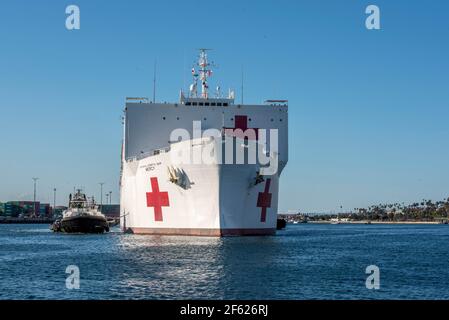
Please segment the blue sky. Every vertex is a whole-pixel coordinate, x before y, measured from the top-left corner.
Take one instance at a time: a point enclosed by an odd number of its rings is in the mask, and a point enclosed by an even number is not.
[[[440,199],[449,196],[449,124],[449,3],[445,1],[222,1],[102,1],[98,0],[48,1],[1,0],[0,5],[0,201],[32,198],[32,176],[39,176],[38,199],[51,202],[53,186],[58,188],[58,204],[65,204],[68,193],[76,186],[83,186],[88,193],[99,197],[99,181],[107,182],[104,191],[113,191],[113,202],[118,201],[118,181],[120,162],[121,125],[120,118],[126,96],[152,96],[153,63],[159,61],[157,100],[176,101],[180,87],[189,83],[189,72],[198,47],[214,48],[210,56],[219,66],[214,75],[223,88],[239,88],[241,65],[245,70],[245,102],[257,103],[270,98],[285,98],[289,100],[290,160],[281,180],[280,210],[331,211],[341,206],[346,209],[384,202],[409,202],[425,198]],[[81,12],[81,30],[69,31],[65,28],[65,7],[71,4],[79,5]],[[365,8],[370,4],[378,5],[381,11],[381,30],[367,30]]]

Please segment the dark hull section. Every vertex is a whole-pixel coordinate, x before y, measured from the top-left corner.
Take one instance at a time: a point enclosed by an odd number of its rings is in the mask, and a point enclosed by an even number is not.
[[[100,217],[85,216],[81,217],[67,218],[61,221],[60,227],[60,231],[70,233],[103,233],[109,231],[109,227],[108,223],[105,218]]]
[[[286,228],[286,223],[287,223],[285,219],[277,219],[277,230],[282,230]]]

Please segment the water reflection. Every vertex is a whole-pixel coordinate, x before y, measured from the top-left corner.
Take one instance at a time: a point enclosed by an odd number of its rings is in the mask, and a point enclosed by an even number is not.
[[[222,269],[220,262],[220,254],[222,243],[222,238],[196,237],[158,236],[127,235],[121,235],[119,244],[120,249],[127,262],[121,272],[122,277],[119,281],[120,285],[133,292],[132,297],[139,293],[148,299],[155,298],[162,299],[177,298],[181,299],[198,298],[210,298],[212,288],[216,288],[220,280]],[[216,298],[220,298],[219,294]]]

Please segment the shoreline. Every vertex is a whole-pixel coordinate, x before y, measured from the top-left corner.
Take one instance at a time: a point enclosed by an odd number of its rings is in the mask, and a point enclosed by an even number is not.
[[[436,221],[343,221],[336,223],[337,222],[327,221],[310,221],[307,223],[318,224],[386,224],[390,225],[405,224],[409,224],[414,225],[419,224],[428,225],[426,224],[432,225],[436,225],[441,224],[440,222]]]
[[[11,219],[0,219],[0,224],[54,224],[52,223],[56,220],[54,219],[47,218],[41,219],[43,218],[28,219],[12,218],[14,219],[9,218]]]
[[[437,225],[442,223],[438,221],[374,221],[363,220],[359,221],[342,221],[338,222],[332,221],[309,221],[306,223],[315,224],[358,224],[356,225],[362,224],[367,225],[371,224],[388,225],[397,225],[401,224],[402,225],[406,224],[415,225]],[[37,219],[25,219],[16,218],[12,219],[0,219],[0,224],[51,224],[56,220],[47,218],[43,219],[35,218]],[[287,224],[295,224],[292,222],[287,222]],[[303,224],[302,222],[298,224]]]

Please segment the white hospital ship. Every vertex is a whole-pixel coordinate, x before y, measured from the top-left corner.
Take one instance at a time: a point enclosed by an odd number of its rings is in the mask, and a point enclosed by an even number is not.
[[[212,236],[245,235],[273,235],[276,231],[278,200],[279,178],[288,160],[288,104],[286,100],[269,100],[259,105],[235,104],[234,93],[230,90],[227,97],[222,97],[219,86],[214,94],[210,94],[208,81],[212,73],[206,50],[201,48],[197,67],[192,69],[193,82],[188,93],[181,92],[179,103],[156,103],[145,98],[127,98],[124,114],[124,133],[122,149],[121,187],[121,226],[124,231],[139,234]],[[201,94],[197,93],[198,82],[201,87]]]

